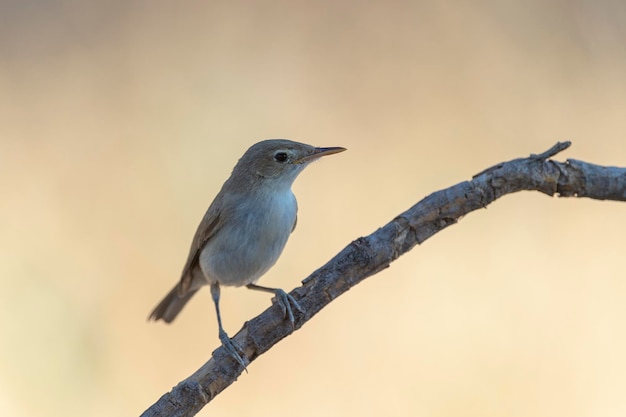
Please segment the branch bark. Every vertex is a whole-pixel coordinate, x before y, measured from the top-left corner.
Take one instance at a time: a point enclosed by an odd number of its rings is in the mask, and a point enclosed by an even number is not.
[[[275,304],[256,317],[247,322],[233,338],[244,351],[243,359],[250,363],[288,335],[302,326],[333,300],[363,280],[388,267],[395,259],[440,231],[456,222],[466,214],[486,206],[504,195],[525,190],[539,191],[550,196],[581,197],[603,200],[626,201],[626,168],[600,166],[572,159],[562,163],[548,159],[571,146],[571,142],[560,142],[543,153],[498,164],[475,175],[472,179],[431,194],[381,228],[368,236],[356,239],[326,264],[307,277],[291,294],[305,310],[297,317],[294,330],[283,318],[280,308]],[[220,347],[213,352],[212,358],[192,375],[182,381],[143,413],[141,417],[169,416],[173,417],[192,416],[237,379],[244,369]]]

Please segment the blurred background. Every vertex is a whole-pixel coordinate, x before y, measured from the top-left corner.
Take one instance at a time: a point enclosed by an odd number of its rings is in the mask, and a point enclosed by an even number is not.
[[[293,186],[300,205],[299,224],[280,260],[260,283],[289,290],[355,238],[368,234],[430,193],[451,186],[496,163],[544,151],[560,140],[573,140],[573,146],[555,159],[573,158],[604,165],[626,166],[626,3],[619,1],[328,1],[53,1],[3,0],[0,9],[0,416],[138,416],[164,393],[202,365],[219,343],[209,291],[200,292],[171,326],[146,321],[149,312],[177,281],[198,222],[242,152],[260,139],[284,137],[321,146],[345,146],[349,150],[310,166]],[[557,198],[526,192],[507,196],[450,227],[331,304],[303,328],[258,359],[240,379],[205,408],[199,415],[246,416],[414,416],[622,416],[626,414],[625,207],[623,203]],[[234,335],[245,321],[270,306],[270,295],[230,288],[221,293],[226,331]]]

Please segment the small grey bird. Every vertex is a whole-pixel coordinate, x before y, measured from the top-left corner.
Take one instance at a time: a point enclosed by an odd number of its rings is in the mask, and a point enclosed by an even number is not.
[[[297,201],[290,187],[296,178],[309,163],[323,156],[345,151],[342,147],[319,148],[285,139],[264,140],[250,147],[240,159],[205,214],[194,236],[188,257],[179,282],[158,305],[150,315],[151,320],[162,320],[170,324],[194,294],[204,285],[210,285],[217,316],[220,341],[230,354],[245,368],[245,363],[240,354],[241,348],[234,343],[223,329],[219,307],[220,285],[231,286],[245,286],[250,289],[274,293],[287,319],[294,324],[293,306],[296,310],[303,311],[295,299],[281,289],[264,287],[256,284],[260,277],[275,264],[297,222]]]

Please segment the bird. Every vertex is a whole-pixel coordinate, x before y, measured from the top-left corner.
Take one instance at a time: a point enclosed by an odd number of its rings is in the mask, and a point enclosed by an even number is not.
[[[246,370],[246,364],[242,357],[243,351],[228,335],[223,327],[219,306],[220,296],[220,286],[245,286],[249,289],[273,293],[285,317],[293,326],[295,321],[294,310],[304,312],[297,301],[282,289],[257,285],[257,281],[276,263],[297,223],[297,200],[291,189],[293,182],[306,166],[324,156],[346,151],[344,147],[317,147],[285,139],[267,139],[252,145],[237,162],[230,175],[206,211],[192,240],[190,250],[179,281],[150,314],[149,320],[171,323],[197,291],[204,286],[209,285],[217,317],[219,338],[226,351]]]

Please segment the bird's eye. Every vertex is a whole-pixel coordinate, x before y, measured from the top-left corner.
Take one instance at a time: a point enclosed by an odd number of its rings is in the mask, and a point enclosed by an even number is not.
[[[288,160],[288,156],[287,153],[283,152],[278,152],[274,155],[274,159],[278,162],[282,163],[287,161]]]

